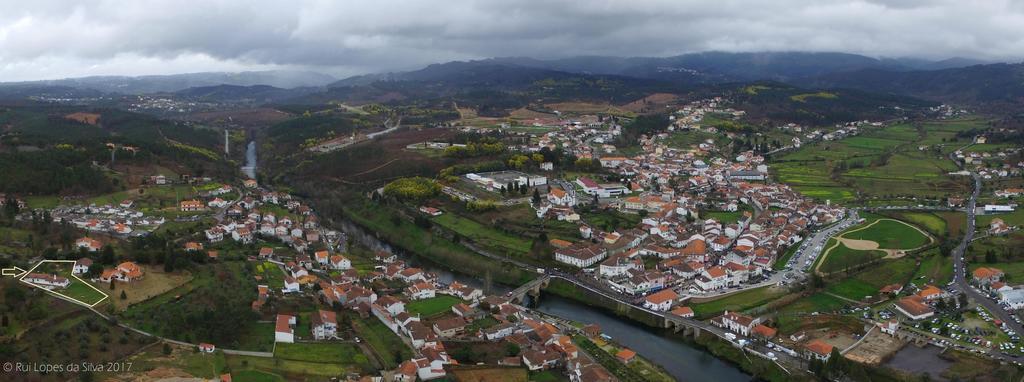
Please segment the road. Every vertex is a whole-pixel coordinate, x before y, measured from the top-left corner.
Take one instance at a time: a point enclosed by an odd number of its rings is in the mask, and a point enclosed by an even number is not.
[[[801,266],[801,262],[805,264],[802,269],[809,270],[810,267],[826,248],[828,242],[832,237],[841,232],[858,223],[860,218],[856,210],[848,210],[848,214],[839,222],[819,231],[815,232],[800,243],[800,247],[787,264],[787,267],[794,268]],[[780,273],[775,274],[782,280],[801,278],[806,278],[805,272],[794,272],[791,270],[786,272],[784,276]]]
[[[966,272],[965,253],[975,234],[976,202],[982,188],[981,177],[973,171],[974,188],[970,198],[967,203],[967,226],[963,240],[952,252],[954,263],[954,284],[972,300],[989,311],[994,317],[1004,322],[1008,327],[1019,335],[1024,332],[1024,327],[1013,318],[1011,313],[1005,310],[995,301],[973,288],[969,283]],[[999,353],[1000,355],[1020,362],[1024,360],[1024,356],[1009,356]],[[993,355],[998,352],[992,350]]]

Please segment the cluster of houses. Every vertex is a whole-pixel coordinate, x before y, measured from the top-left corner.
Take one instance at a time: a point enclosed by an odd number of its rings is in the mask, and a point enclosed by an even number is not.
[[[288,194],[258,189],[254,193],[244,196],[236,203],[230,204],[225,211],[225,219],[214,226],[204,231],[205,238],[212,243],[228,239],[244,244],[254,243],[257,237],[281,241],[300,253],[305,252],[322,241],[319,220],[310,207],[294,199]],[[276,214],[270,208],[260,209],[264,205],[284,207],[289,213]]]
[[[76,228],[89,232],[106,234],[117,237],[124,237],[148,234],[166,222],[165,218],[161,216],[147,216],[142,212],[133,208],[135,202],[129,198],[116,205],[61,206],[51,210],[51,215],[55,221],[68,221]]]
[[[1005,273],[1000,269],[992,267],[979,267],[972,272],[972,282],[981,289],[999,297],[999,303],[1008,309],[1015,310],[1024,308],[1024,289],[1015,288],[1009,285],[1004,281],[1005,277]]]
[[[348,310],[363,317],[376,319],[412,346],[415,356],[401,364],[398,369],[391,372],[394,381],[431,380],[447,376],[445,365],[458,365],[459,361],[448,354],[444,340],[511,342],[521,349],[520,354],[502,359],[499,365],[524,367],[532,371],[561,367],[579,380],[610,381],[612,375],[588,358],[581,357],[575,344],[561,329],[502,297],[484,295],[481,290],[455,282],[448,284],[440,282],[435,275],[407,265],[392,254],[380,252],[375,255],[375,269],[360,275],[344,257],[320,251],[311,259],[301,254],[281,266],[286,274],[285,286],[279,295],[268,285],[259,285],[253,310],[265,310],[268,300],[297,291],[305,291],[324,308],[310,313],[309,333],[297,333],[299,314],[280,312],[275,315],[275,341],[289,343],[304,340],[328,341],[339,337],[337,310]],[[454,296],[461,301],[451,307],[449,312],[430,317],[423,317],[407,309],[411,302],[435,298],[442,295]],[[393,286],[395,282],[406,286],[391,294],[379,295],[369,284],[382,280]],[[292,291],[288,285],[293,280],[302,280]],[[492,323],[471,329],[478,320]],[[272,251],[261,251],[260,256],[273,256]],[[600,377],[596,379],[579,378]]]
[[[643,295],[667,288],[705,293],[742,284],[763,274],[787,248],[801,241],[809,229],[838,221],[846,214],[843,208],[813,202],[784,185],[762,183],[768,170],[763,157],[751,152],[742,153],[732,160],[710,157],[713,146],[684,150],[671,147],[663,141],[664,135],[641,139],[642,153],[632,157],[601,157],[601,164],[610,171],[632,179],[629,185],[599,183],[581,176],[571,190],[551,187],[545,200],[536,205],[538,216],[573,221],[579,219],[572,209],[578,203],[577,192],[598,196],[604,205],[644,216],[638,226],[607,232],[580,222],[580,237],[586,240],[579,243],[553,241],[555,260],[580,268],[590,268],[614,290],[631,295]],[[712,210],[739,212],[742,206],[744,210],[734,222],[701,217],[701,211]],[[646,269],[644,258],[658,257],[658,266]],[[687,181],[680,184],[670,184],[669,180],[687,175]]]

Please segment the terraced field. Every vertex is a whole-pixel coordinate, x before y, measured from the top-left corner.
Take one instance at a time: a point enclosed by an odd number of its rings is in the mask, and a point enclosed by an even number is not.
[[[896,197],[924,197],[936,200],[949,195],[969,192],[969,186],[966,179],[947,175],[956,169],[955,164],[946,157],[947,153],[969,142],[956,137],[957,132],[983,125],[983,120],[964,120],[916,124],[899,124],[880,128],[864,127],[859,135],[840,140],[814,143],[774,159],[772,168],[777,179],[804,194],[815,199],[846,203],[858,201],[878,205],[907,203]]]

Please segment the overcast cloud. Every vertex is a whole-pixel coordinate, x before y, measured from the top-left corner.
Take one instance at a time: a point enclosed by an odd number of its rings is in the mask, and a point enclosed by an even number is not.
[[[10,81],[120,74],[128,75],[275,69],[308,69],[339,76],[415,68],[435,62],[505,56],[551,58],[581,55],[663,56],[710,50],[739,51],[839,51],[875,56],[941,59],[955,56],[1018,62],[1024,55],[1024,1],[1000,0],[770,0],[720,0],[698,1],[674,0],[568,1],[550,0],[412,1],[392,0],[286,1],[276,2],[245,0],[165,1],[84,1],[0,0],[0,81]]]

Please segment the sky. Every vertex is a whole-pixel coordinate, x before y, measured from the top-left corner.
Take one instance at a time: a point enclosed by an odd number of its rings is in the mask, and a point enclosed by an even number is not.
[[[241,0],[166,1],[150,0],[112,1],[0,0],[0,82],[106,75],[133,75],[280,69],[311,70],[342,77],[359,74],[415,69],[431,63],[505,56],[555,58],[582,55],[665,56],[704,51],[822,51],[855,53],[876,57],[907,57],[931,59],[962,57],[994,61],[1019,62],[1024,56],[1024,0],[768,0],[619,0],[479,0],[408,1],[404,0],[303,0],[281,1]]]

